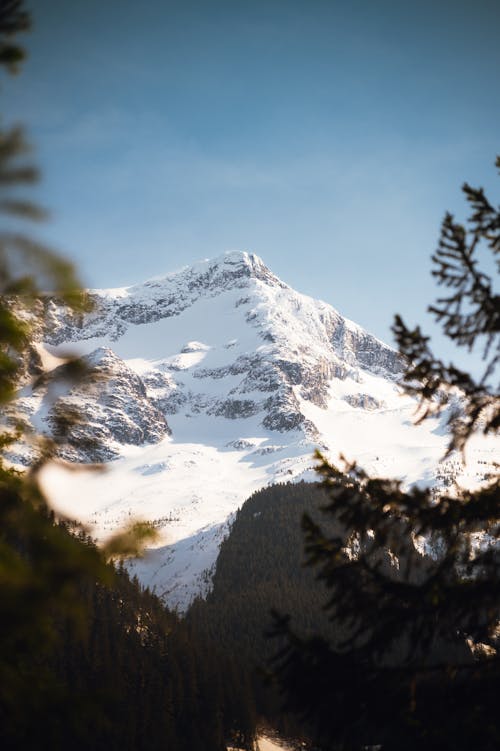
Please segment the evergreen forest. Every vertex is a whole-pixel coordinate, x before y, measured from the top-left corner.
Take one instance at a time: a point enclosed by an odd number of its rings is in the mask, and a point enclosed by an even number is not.
[[[24,596],[35,599],[23,611],[16,596],[11,598],[17,610],[18,630],[12,629],[13,620],[9,618],[9,588],[4,588],[1,637],[0,741],[2,749],[125,749],[132,751],[161,749],[221,751],[230,743],[249,748],[256,731],[251,699],[244,692],[245,685],[227,653],[216,642],[198,639],[175,614],[169,612],[159,600],[130,577],[122,564],[105,563],[91,540],[77,527],[67,522],[58,522],[50,512],[38,511],[46,534],[55,534],[59,543],[71,550],[71,557],[83,556],[85,564],[80,573],[72,572],[65,586],[72,588],[72,601],[77,604],[78,612],[66,605],[54,616],[56,604],[42,617],[34,581]],[[47,566],[46,556],[40,556],[22,533],[14,541],[9,534],[9,545],[31,566]],[[31,607],[34,619],[27,623],[25,618]]]

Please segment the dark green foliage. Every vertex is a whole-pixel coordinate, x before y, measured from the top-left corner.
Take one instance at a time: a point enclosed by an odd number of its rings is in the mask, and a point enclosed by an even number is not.
[[[0,0],[0,65],[4,65],[12,73],[17,71],[19,63],[25,59],[25,52],[23,48],[14,38],[18,33],[28,30],[31,24],[30,14],[23,7],[23,0]]]
[[[341,472],[318,454],[319,468],[329,500],[323,511],[338,524],[334,534],[305,515],[303,523],[308,561],[328,589],[328,611],[334,634],[326,640],[319,633],[304,639],[287,618],[276,618],[275,633],[287,642],[275,657],[276,677],[284,692],[287,710],[308,718],[323,749],[434,749],[441,751],[500,748],[500,723],[495,702],[500,690],[500,664],[498,630],[500,620],[500,479],[498,473],[474,493],[454,487],[447,496],[436,498],[430,489],[403,491],[398,481],[370,477],[354,465],[344,464]],[[500,249],[500,219],[481,191],[463,187],[473,210],[469,235],[447,215],[444,220],[439,248],[434,258],[438,280],[453,291],[430,309],[443,322],[445,333],[458,344],[470,348],[483,337],[487,370],[478,384],[470,374],[436,360],[419,328],[409,331],[398,317],[395,328],[401,353],[410,358],[405,378],[405,389],[420,398],[424,418],[441,410],[452,387],[459,386],[462,392],[462,416],[452,415],[450,450],[463,448],[474,431],[481,427],[485,434],[498,431],[500,396],[490,382],[498,362],[499,300],[487,275],[478,268],[475,251],[482,240],[495,255]],[[426,540],[427,554],[414,541]]]
[[[42,704],[49,690],[44,673],[39,671],[39,662],[47,658],[59,643],[58,623],[63,618],[76,633],[83,627],[85,611],[80,595],[82,585],[99,579],[104,582],[109,575],[100,556],[87,546],[83,546],[53,523],[53,519],[35,485],[0,466],[0,614],[0,732],[4,731],[9,722],[22,724],[35,707]]]
[[[301,632],[310,633],[318,628],[318,608],[323,598],[323,590],[315,581],[313,572],[303,566],[300,521],[304,512],[314,513],[320,504],[327,502],[327,495],[317,485],[302,483],[297,484],[287,483],[266,488],[254,493],[237,513],[229,535],[222,543],[213,580],[213,589],[206,600],[195,603],[190,609],[189,618],[193,623],[199,622],[199,628],[212,637],[221,639],[229,651],[256,665],[262,665],[263,658],[272,653],[274,647],[264,635],[271,609],[282,609],[288,604],[299,615]]]
[[[457,345],[471,350],[476,345],[482,345],[486,365],[483,376],[478,382],[469,372],[434,357],[429,345],[429,338],[424,336],[418,326],[413,331],[407,328],[400,316],[396,317],[393,329],[400,352],[408,359],[409,364],[403,384],[407,393],[417,396],[421,404],[421,420],[444,409],[447,404],[446,395],[456,386],[465,394],[464,413],[457,421],[457,415],[451,414],[448,424],[451,432],[450,450],[463,449],[468,439],[478,427],[484,434],[498,431],[500,424],[500,409],[498,397],[498,384],[490,384],[500,357],[500,297],[494,290],[492,279],[479,267],[479,251],[485,248],[492,256],[500,271],[500,207],[495,208],[487,199],[482,189],[475,189],[464,183],[463,191],[472,211],[467,228],[456,222],[451,214],[447,213],[444,218],[438,248],[433,256],[434,267],[433,274],[440,284],[449,289],[449,293],[428,308],[443,328],[444,333]],[[500,156],[495,163],[500,170]]]
[[[55,524],[51,516],[31,508],[31,525],[38,531],[35,536],[24,520],[17,533],[14,527],[9,531],[9,551],[18,551],[17,570],[11,562],[8,572],[14,579],[25,566],[38,572],[40,585],[37,590],[32,576],[22,604],[7,578],[2,581],[2,604],[0,626],[0,747],[14,751],[62,748],[131,751],[170,749],[177,751],[224,751],[227,741],[237,739],[250,748],[255,732],[255,719],[241,689],[241,675],[233,672],[229,661],[204,639],[198,642],[183,623],[154,596],[129,577],[123,567],[104,564],[101,554],[84,534],[68,524]],[[53,552],[64,547],[71,552],[72,568],[67,567],[67,558]],[[46,590],[48,580],[55,586],[49,596]]]
[[[44,323],[42,299],[46,291],[52,291],[76,309],[84,309],[86,301],[71,263],[26,233],[24,221],[36,222],[46,217],[46,212],[28,197],[19,196],[19,190],[38,182],[39,172],[27,157],[30,149],[21,126],[0,127],[0,216],[9,217],[9,229],[0,229],[0,404],[4,405],[13,399],[30,354],[29,337],[32,328],[43,329]],[[24,48],[17,43],[16,35],[30,27],[30,14],[24,9],[22,0],[0,0],[0,66],[5,65],[10,73],[25,56]],[[8,434],[3,432],[1,450],[8,446]],[[21,219],[21,226],[15,223]]]
[[[427,748],[469,748],[481,731],[489,733],[487,742],[493,747],[500,737],[500,727],[491,735],[489,690],[500,683],[500,672],[491,668],[495,657],[481,663],[475,661],[465,641],[477,645],[478,652],[496,644],[495,628],[500,612],[500,561],[491,548],[470,558],[475,545],[469,534],[489,526],[493,510],[498,513],[498,481],[485,491],[435,502],[427,491],[402,492],[397,482],[371,479],[354,467],[346,468],[346,474],[338,473],[325,460],[319,465],[331,498],[324,511],[338,520],[341,534],[331,535],[306,516],[303,521],[308,559],[328,588],[328,609],[334,633],[328,640],[321,639],[319,633],[310,639],[302,638],[286,619],[277,619],[276,633],[288,636],[287,644],[277,655],[279,678],[287,690],[287,710],[300,713],[315,723],[319,739],[328,745],[335,741],[339,748],[360,748],[364,745],[383,743],[383,749],[420,748],[424,740]],[[431,534],[439,554],[434,558],[422,555],[413,545],[414,534]],[[447,722],[436,721],[435,702],[449,707]],[[474,685],[475,705],[463,705],[466,696],[470,696]]]
[[[276,649],[276,644],[265,635],[272,625],[271,611],[293,609],[295,626],[303,637],[319,631],[326,636],[332,631],[322,607],[324,594],[322,585],[317,582],[312,571],[304,566],[300,520],[305,511],[319,517],[318,506],[326,503],[329,497],[318,484],[286,483],[265,488],[253,494],[237,513],[229,534],[222,544],[213,580],[213,589],[206,601],[198,600],[191,607],[186,619],[196,640],[206,640],[219,645],[219,650],[232,665],[231,674],[239,677],[240,691],[234,710],[241,724],[246,721],[240,714],[246,705],[249,715],[247,726],[256,725],[252,714],[256,709],[259,721],[281,731],[286,735],[306,735],[305,726],[282,712],[280,700],[268,682],[266,663]]]

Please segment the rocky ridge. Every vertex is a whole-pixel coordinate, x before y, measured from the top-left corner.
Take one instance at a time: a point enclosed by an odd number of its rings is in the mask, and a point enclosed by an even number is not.
[[[104,339],[109,348],[117,349],[119,341],[134,329],[140,336],[140,327],[179,316],[200,301],[225,295],[231,297],[233,311],[254,333],[259,345],[251,351],[242,348],[237,341],[225,343],[226,356],[223,363],[212,366],[196,364],[201,360],[209,361],[213,346],[194,341],[185,343],[173,356],[159,359],[152,368],[140,370],[141,388],[137,383],[132,387],[125,363],[118,364],[119,356],[114,354],[115,371],[121,369],[124,375],[123,391],[129,389],[132,396],[142,389],[141,397],[149,400],[152,410],[156,409],[165,416],[176,414],[204,414],[233,420],[259,415],[262,427],[275,431],[302,430],[307,437],[318,437],[317,428],[301,412],[298,396],[324,408],[328,400],[328,385],[332,378],[345,380],[347,376],[362,381],[361,371],[365,370],[392,378],[402,371],[399,356],[392,349],[344,318],[330,306],[298,294],[275,276],[257,256],[241,253],[231,253],[213,261],[203,262],[181,272],[126,289],[94,291],[89,293],[95,308],[91,314],[73,315],[54,301],[48,307],[49,332],[45,344],[67,347],[72,344],[82,345]],[[125,431],[116,429],[112,437],[120,442],[129,443]],[[130,433],[136,442],[143,427],[130,425]],[[109,402],[110,396],[97,397],[94,388],[88,399],[97,399],[98,403]],[[186,371],[190,372],[192,386],[188,389],[184,376]],[[193,365],[183,356],[200,354],[204,357],[192,358]],[[354,396],[350,404],[359,404]],[[221,388],[213,389],[214,382]]]
[[[62,510],[88,523],[98,539],[135,516],[151,520],[163,535],[160,546],[132,567],[142,580],[175,607],[184,610],[194,595],[207,592],[218,548],[235,510],[255,489],[282,480],[315,479],[312,455],[317,446],[336,460],[340,451],[378,475],[399,476],[405,482],[435,483],[447,439],[438,420],[413,427],[414,401],[401,395],[397,382],[403,368],[398,353],[327,305],[297,292],[276,277],[256,255],[233,252],[134,287],[89,291],[95,310],[87,315],[73,315],[55,301],[48,303],[49,328],[37,348],[54,377],[69,349],[83,357],[88,367],[87,382],[52,393],[49,378],[36,388],[26,386],[19,398],[24,414],[39,430],[50,432],[68,404],[83,415],[62,453],[70,461],[107,461],[107,480],[83,473],[76,489],[71,475],[58,468],[47,469],[45,480],[48,492]]]

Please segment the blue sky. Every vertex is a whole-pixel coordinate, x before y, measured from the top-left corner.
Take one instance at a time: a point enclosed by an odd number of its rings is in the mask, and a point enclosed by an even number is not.
[[[147,0],[33,0],[34,29],[25,39],[30,57],[20,76],[3,82],[4,121],[25,123],[45,179],[36,192],[53,216],[39,234],[76,260],[86,285],[117,286],[133,283],[230,249],[246,249],[259,254],[275,273],[299,290],[327,301],[388,342],[393,312],[402,312],[409,322],[425,321],[424,310],[436,293],[430,274],[430,258],[446,208],[465,216],[460,186],[464,180],[485,186],[494,199],[499,193],[493,161],[500,148],[500,47],[498,40],[500,5],[496,0],[441,0],[412,2],[384,0],[238,0]]]

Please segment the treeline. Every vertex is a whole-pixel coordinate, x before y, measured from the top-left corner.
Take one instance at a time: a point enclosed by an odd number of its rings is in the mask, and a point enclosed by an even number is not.
[[[30,627],[22,623],[23,639],[15,644],[12,665],[7,656],[2,665],[3,686],[0,695],[0,745],[3,750],[71,748],[75,750],[138,751],[225,751],[228,742],[250,748],[254,735],[256,722],[250,693],[227,653],[188,632],[186,625],[164,607],[160,600],[129,577],[124,568],[103,564],[90,539],[80,532],[78,544],[107,571],[97,579],[91,575],[71,579],[69,586],[77,588],[80,606],[79,617],[57,615],[50,623],[50,643],[30,644]],[[74,533],[49,518],[64,544],[75,546]],[[20,537],[16,547],[23,552],[23,541]],[[40,624],[33,624],[33,633],[38,633]],[[12,623],[3,625],[12,631]]]
[[[45,530],[56,529],[59,543],[73,548],[67,562],[84,555],[83,575],[65,570],[71,588],[76,588],[80,614],[63,610],[51,619],[48,644],[32,645],[23,612],[23,644],[12,642],[16,658],[9,670],[8,655],[0,666],[0,747],[7,750],[60,748],[132,751],[225,751],[228,745],[251,749],[258,729],[267,726],[301,742],[315,736],[315,728],[282,711],[283,700],[267,671],[284,642],[268,636],[273,627],[272,611],[291,615],[295,632],[301,636],[334,636],[324,608],[327,592],[310,567],[304,566],[301,520],[305,512],[328,528],[319,507],[328,503],[328,496],[320,484],[290,483],[268,487],[252,495],[237,513],[229,534],[221,546],[211,592],[206,601],[195,600],[184,620],[166,609],[161,601],[128,575],[126,568],[105,563],[90,539],[70,525],[57,522],[46,509],[35,512],[46,516]],[[19,599],[9,615],[3,602],[6,631],[14,633],[12,620],[19,611]],[[33,556],[22,537],[8,540],[26,558]],[[52,558],[46,552],[33,558],[33,568],[45,566]],[[44,633],[37,622],[32,633]],[[41,613],[35,604],[30,612]]]
[[[269,636],[273,626],[272,611],[292,615],[295,631],[304,637],[320,634],[331,635],[331,625],[323,609],[326,599],[324,586],[316,579],[313,571],[304,565],[301,519],[305,511],[325,524],[319,508],[328,502],[328,497],[321,485],[301,482],[274,485],[254,493],[237,513],[229,535],[222,544],[215,571],[212,591],[206,601],[198,600],[190,608],[186,619],[195,640],[219,643],[242,677],[250,682],[259,719],[290,736],[307,737],[308,729],[294,717],[283,714],[281,698],[266,675],[271,659],[284,644]]]

